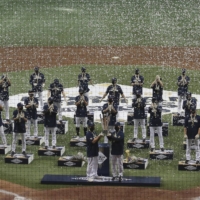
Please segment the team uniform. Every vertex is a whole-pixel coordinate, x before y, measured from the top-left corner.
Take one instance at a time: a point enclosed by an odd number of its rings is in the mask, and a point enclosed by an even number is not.
[[[49,146],[49,133],[51,130],[52,138],[52,145],[54,149],[56,146],[56,126],[57,128],[56,120],[57,110],[57,106],[53,105],[53,103],[51,104],[46,105],[43,107],[44,119],[45,135],[45,148],[48,148]]]
[[[185,111],[185,117],[189,116],[190,114],[190,110],[193,105],[196,109],[196,106],[197,102],[195,98],[190,98],[192,99],[187,99],[183,101],[183,106],[182,107]]]
[[[2,142],[5,148],[7,145],[7,140],[5,135],[3,126],[2,117],[1,115],[2,111],[0,111],[0,133],[2,141]],[[0,104],[3,108],[3,103],[1,102],[0,103]]]
[[[58,119],[61,120],[62,120],[62,115],[61,100],[61,95],[63,91],[63,85],[59,83],[58,84],[52,83],[51,85],[50,83],[49,92],[50,90],[50,95],[53,99],[54,106],[55,105],[56,105],[58,109]]]
[[[196,157],[196,161],[200,161],[199,143],[199,135],[197,138],[194,136],[198,135],[199,130],[200,126],[200,116],[198,115],[191,116],[193,115],[191,114],[185,118],[185,122],[184,126],[186,130],[187,137],[186,142],[186,161],[189,161],[191,158],[191,154],[190,156],[191,150],[192,141],[194,140],[195,144]]]
[[[156,99],[160,106],[162,104],[163,98],[162,100],[163,91],[163,87],[158,83],[156,83],[152,85],[152,94],[153,92],[152,96],[156,98]]]
[[[181,111],[182,103],[185,99],[186,101],[186,94],[188,90],[188,86],[190,81],[190,78],[189,77],[185,75],[180,75],[182,76],[179,76],[177,81],[178,89],[178,112],[180,115]]]
[[[120,176],[118,177],[123,177],[123,160],[124,142],[124,135],[123,131],[119,129],[118,131],[115,131],[111,133],[111,134],[108,138],[111,142],[111,152],[112,170],[113,179],[114,181],[115,177]],[[120,127],[120,122],[119,125]]]
[[[1,83],[0,86],[0,100],[3,102],[5,111],[5,115],[6,119],[9,119],[10,118],[9,113],[9,88],[11,85],[10,81],[8,81],[7,79]]]
[[[30,137],[31,133],[30,132],[31,126],[31,122],[33,123],[34,129],[34,136],[37,137],[38,135],[38,129],[37,114],[37,110],[36,106],[38,106],[38,99],[34,97],[29,97],[25,99],[24,103],[25,107],[28,105],[33,105],[30,107],[26,108],[27,116],[27,129],[26,136],[29,137]]]
[[[82,124],[84,128],[84,135],[86,135],[87,129],[87,107],[83,101],[89,102],[88,101],[88,100],[87,96],[81,95],[75,97],[75,104],[79,102],[80,101],[81,103],[77,105],[76,114],[76,132],[78,137],[79,135],[79,134],[81,122],[82,120]],[[82,100],[83,99],[85,100]]]
[[[91,80],[90,75],[87,73],[82,73],[78,75],[78,77],[79,87],[83,88],[84,92],[84,95],[87,96],[88,100],[89,98],[89,93],[90,89],[88,88],[88,84]]]
[[[139,84],[137,85],[133,85],[133,91],[132,89],[133,97],[134,99],[136,96],[136,91],[139,91],[140,95],[144,94],[143,93],[143,89],[144,77],[138,74],[134,74],[136,75],[132,76],[131,80],[131,84]]]
[[[155,149],[155,145],[154,136],[155,129],[157,129],[157,133],[159,138],[159,142],[161,150],[164,149],[164,145],[162,131],[162,124],[161,117],[162,107],[154,104],[154,106],[149,107],[148,113],[149,111],[150,115],[150,119],[149,123],[150,131],[150,143],[152,150]]]
[[[98,142],[94,143],[91,142],[97,137],[96,133],[89,130],[89,132],[88,130],[86,134],[87,148],[87,159],[88,163],[87,168],[87,177],[88,179],[97,177],[98,176],[97,172],[98,168],[98,153],[99,151]]]
[[[35,94],[34,95],[35,97],[38,93],[40,105],[41,110],[43,107],[43,84],[45,83],[45,79],[44,74],[43,74],[39,72],[37,73],[33,73],[30,77],[29,83],[32,85],[32,90],[33,90]]]
[[[140,124],[142,131],[142,137],[144,141],[146,137],[146,133],[145,118],[145,113],[146,101],[145,99],[140,97],[135,97],[137,98],[133,99],[132,107],[134,108],[134,136],[133,140],[135,140],[136,139],[138,135],[138,131],[139,125]]]
[[[26,126],[27,112],[26,112],[22,110],[21,109],[21,113],[19,110],[14,110],[13,115],[13,119],[15,118],[19,118],[16,120],[14,120],[14,130],[13,135],[12,148],[12,152],[14,153],[16,148],[17,138],[19,134],[21,134],[22,142],[22,152],[25,152],[26,150],[26,143],[25,136],[26,130]]]

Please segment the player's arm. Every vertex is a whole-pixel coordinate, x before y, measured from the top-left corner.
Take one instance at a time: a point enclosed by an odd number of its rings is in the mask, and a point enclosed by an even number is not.
[[[24,113],[24,117],[22,119],[25,121],[23,122],[27,122],[27,115],[25,111]]]
[[[33,82],[33,75],[31,75],[29,81],[29,82],[32,86]]]
[[[103,134],[100,134],[92,140],[93,145],[94,144],[100,140],[101,138],[102,136],[103,138]]]
[[[51,95],[51,90],[49,89],[47,93],[47,102],[48,100],[48,99]]]
[[[106,91],[103,96],[100,100],[100,102],[107,96],[108,92]]]
[[[0,104],[0,111],[3,111],[3,107],[4,109],[3,105]]]
[[[184,127],[184,138],[187,138],[187,130],[188,122],[187,118],[185,118]]]
[[[85,95],[84,101],[83,101],[86,107],[88,104],[88,99]]]
[[[141,86],[143,86],[144,82],[144,78],[142,76],[141,78],[141,83],[138,84]]]

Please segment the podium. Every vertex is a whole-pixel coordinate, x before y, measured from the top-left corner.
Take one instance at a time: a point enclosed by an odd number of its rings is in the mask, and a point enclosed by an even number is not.
[[[109,157],[110,153],[110,145],[107,143],[99,143],[99,150],[98,165],[98,175],[101,176],[108,176],[110,175],[109,170],[109,166],[110,160],[109,162],[110,156]]]

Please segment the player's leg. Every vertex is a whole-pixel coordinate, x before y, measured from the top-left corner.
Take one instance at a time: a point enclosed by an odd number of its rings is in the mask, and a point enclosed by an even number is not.
[[[92,176],[92,157],[87,157],[87,161],[88,161],[86,174],[88,178],[91,178]]]
[[[182,96],[179,95],[178,98],[178,113],[181,114],[181,110],[182,102]]]
[[[77,136],[76,139],[79,139],[80,132],[80,128],[81,118],[80,117],[76,117],[76,132]]]
[[[0,126],[0,133],[3,145],[6,146],[7,146],[7,141],[4,131],[3,126],[4,125]]]
[[[30,137],[30,133],[31,125],[31,119],[28,119],[27,122],[26,135],[28,137]]]
[[[85,95],[88,99],[88,106],[86,106],[88,113],[89,111],[89,107],[88,109],[89,103],[89,92],[85,92],[87,93],[84,93],[84,97]]]
[[[54,128],[50,128],[52,136],[52,144],[53,148],[56,147],[56,141],[57,143],[56,138],[56,127],[52,127]]]
[[[13,132],[13,136],[12,145],[12,150],[14,153],[16,149],[17,137],[18,133]]]
[[[138,131],[139,121],[138,119],[134,119],[134,135],[133,140],[137,139],[138,135]]]
[[[61,102],[57,104],[59,105],[57,106],[58,108],[58,119],[61,120],[62,120],[62,113]]]
[[[95,157],[92,158],[94,158],[93,163],[93,168],[94,172],[93,173],[96,178],[98,176],[97,171],[98,173],[98,156]]]
[[[38,135],[38,123],[36,118],[34,121],[33,119],[34,131],[34,136],[37,137]]]
[[[22,152],[25,152],[26,150],[26,142],[25,133],[21,133],[22,143]]]
[[[155,130],[155,127],[150,126],[150,145],[152,150],[156,149],[155,148],[155,143],[154,139],[155,135],[154,137],[155,132],[154,134]]]
[[[186,160],[190,161],[189,160],[191,159],[191,154],[190,156],[191,150],[192,139],[186,139]]]
[[[196,161],[200,161],[200,157],[199,144],[199,140],[197,139],[195,139],[195,149],[196,153],[195,151],[196,155],[195,153]]]
[[[123,177],[123,155],[119,155],[118,158],[118,162],[119,172],[119,176]]]
[[[41,91],[42,92],[38,92],[39,99],[40,103],[40,108],[43,109],[43,92]]]
[[[117,157],[115,155],[111,155],[112,169],[112,173],[113,177],[117,177]]]
[[[4,101],[4,103],[5,115],[6,119],[9,119],[9,101]]]
[[[146,132],[145,119],[140,119],[140,124],[142,131],[142,137],[144,141],[146,138]]]
[[[48,149],[49,145],[49,128],[47,127],[45,127],[45,147],[47,147]]]
[[[157,131],[159,139],[159,144],[161,149],[164,148],[164,144],[162,132],[162,126],[158,126],[160,127],[157,127]]]
[[[87,124],[88,118],[87,117],[83,117],[82,120],[83,125],[84,129],[84,135],[86,138],[87,128]]]

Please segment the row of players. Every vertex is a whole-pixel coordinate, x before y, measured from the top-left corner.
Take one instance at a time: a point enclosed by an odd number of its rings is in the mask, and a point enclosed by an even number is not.
[[[32,89],[30,90],[34,91],[35,96],[38,95],[40,104],[40,109],[43,109],[43,88],[45,85],[45,77],[43,73],[41,73],[37,65],[34,69],[34,73],[30,75],[29,82],[31,85]],[[62,94],[66,102],[66,96],[63,89],[63,85],[59,82],[56,78],[49,88],[48,97],[51,96],[54,100],[54,104],[56,104],[58,108],[59,115],[59,119],[62,120],[61,107],[61,96]],[[178,77],[177,81],[178,89],[178,113],[181,114],[181,107],[183,100],[186,100],[186,96],[190,79],[186,74],[186,70],[182,68],[182,74]],[[0,100],[3,101],[4,106],[6,114],[6,119],[9,119],[9,88],[11,85],[11,81],[6,75],[2,75],[0,82]],[[90,75],[86,72],[86,68],[82,66],[81,72],[78,76],[78,86],[82,88],[85,96],[89,98],[89,94],[90,88],[89,90],[88,84],[92,82]],[[101,100],[106,97],[107,94],[114,96],[114,100],[119,106],[120,93],[123,98],[125,97],[121,88],[117,83],[117,79],[113,77],[112,84],[107,89]],[[133,87],[133,98],[137,97],[136,96],[136,90],[142,95],[143,91],[144,77],[140,74],[139,69],[135,69],[135,74],[131,78],[131,84]],[[163,88],[163,83],[161,78],[157,75],[155,80],[153,82],[150,87],[152,88],[153,92],[153,97],[157,98],[157,101],[162,102]]]

